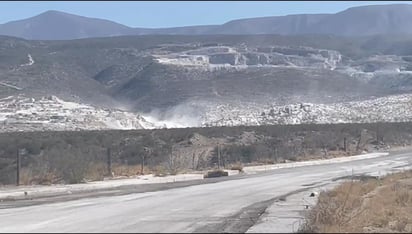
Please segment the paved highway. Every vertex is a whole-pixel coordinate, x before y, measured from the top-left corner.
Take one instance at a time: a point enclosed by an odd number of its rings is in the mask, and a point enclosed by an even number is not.
[[[339,163],[279,169],[230,180],[213,183],[194,185],[151,192],[146,192],[117,196],[91,197],[74,200],[3,209],[0,209],[0,232],[170,232],[245,232],[253,226],[267,207],[271,205],[278,199],[287,197],[300,192],[336,183],[336,179],[354,174],[367,173],[376,175],[401,169],[412,165],[412,151],[393,153],[387,156]],[[269,232],[275,232],[278,230],[265,230]],[[287,212],[283,208],[282,213]]]

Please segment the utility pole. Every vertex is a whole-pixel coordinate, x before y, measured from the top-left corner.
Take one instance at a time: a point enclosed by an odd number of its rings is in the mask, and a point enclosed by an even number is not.
[[[16,185],[19,186],[20,184],[20,172],[21,166],[20,153],[20,149],[17,149],[16,160],[16,174],[17,172],[16,177]]]

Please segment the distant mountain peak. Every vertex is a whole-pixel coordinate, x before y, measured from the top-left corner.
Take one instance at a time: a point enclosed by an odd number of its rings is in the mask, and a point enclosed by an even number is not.
[[[66,14],[70,14],[65,12],[54,10],[50,10],[46,11],[38,15],[57,15]]]
[[[390,9],[402,7],[412,7],[412,4],[402,3],[396,3],[394,4],[378,4],[370,5],[358,6],[350,7],[343,11],[355,9],[363,9],[367,8],[372,9]]]
[[[110,21],[105,19],[100,19],[91,17],[83,16],[71,13],[61,11],[53,10],[48,10],[33,17],[31,18],[38,17],[69,17],[85,19],[93,19],[95,20]],[[114,21],[113,23],[115,23]]]
[[[49,10],[47,11],[46,11],[34,16],[27,19],[26,20],[32,19],[35,18],[42,18],[47,17],[45,18],[50,19],[50,17],[58,18],[59,17],[71,17],[88,18],[86,17],[69,13],[55,10]]]
[[[18,37],[26,39],[45,40],[66,40],[83,38],[106,37],[125,35],[141,35],[154,34],[177,35],[245,35],[268,34],[293,35],[300,34],[322,34],[342,36],[360,36],[392,34],[412,34],[412,4],[407,4],[372,5],[352,7],[334,14],[294,14],[282,16],[270,16],[242,19],[235,19],[220,25],[210,25],[164,28],[131,28],[121,24],[107,20],[82,16],[55,10],[50,10],[30,18],[0,24],[0,35]]]

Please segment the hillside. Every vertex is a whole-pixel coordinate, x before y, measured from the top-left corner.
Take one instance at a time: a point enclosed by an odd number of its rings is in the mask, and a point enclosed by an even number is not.
[[[248,124],[305,123],[314,119],[324,123],[336,121],[350,122],[360,118],[362,122],[382,120],[387,120],[386,109],[376,109],[375,104],[383,108],[387,100],[399,104],[392,119],[409,120],[408,115],[402,114],[401,108],[409,108],[408,101],[401,101],[412,89],[412,60],[408,49],[412,42],[412,36],[395,37],[377,36],[352,39],[343,37],[315,36],[286,36],[270,35],[248,36],[220,35],[198,36],[166,35],[160,36],[144,35],[62,41],[31,41],[10,37],[0,37],[0,98],[9,98],[17,100],[21,97],[39,99],[53,95],[63,101],[131,112],[143,116],[154,125],[166,126],[202,126],[228,124]],[[290,116],[261,118],[261,112],[270,113],[272,107],[278,109],[290,105],[299,105],[305,103],[313,105],[317,114]],[[239,115],[249,119],[249,123],[241,121]],[[360,116],[377,115],[373,120]],[[351,105],[360,106],[359,111],[352,109]],[[369,111],[362,114],[362,108]],[[221,120],[221,116],[225,116],[226,120]]]

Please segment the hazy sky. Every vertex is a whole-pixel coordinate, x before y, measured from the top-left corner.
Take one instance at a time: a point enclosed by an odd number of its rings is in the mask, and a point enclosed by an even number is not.
[[[412,4],[412,1],[378,1],[374,2],[370,1],[365,1],[361,2],[357,1],[336,1],[332,2],[322,1],[309,1],[301,2],[281,1],[273,2],[265,1],[261,2],[257,1],[232,1],[228,2],[220,1],[206,1],[202,2],[196,1],[167,2],[131,1],[96,1],[92,2],[80,1],[35,1],[29,2],[21,1],[13,2],[2,1],[0,4],[0,23],[26,18],[36,15],[48,10],[57,10],[89,17],[108,19],[132,27],[154,27],[152,28],[194,25],[221,24],[234,19],[267,16],[278,16],[290,14],[311,13],[335,13],[346,9],[353,6],[402,3]]]

